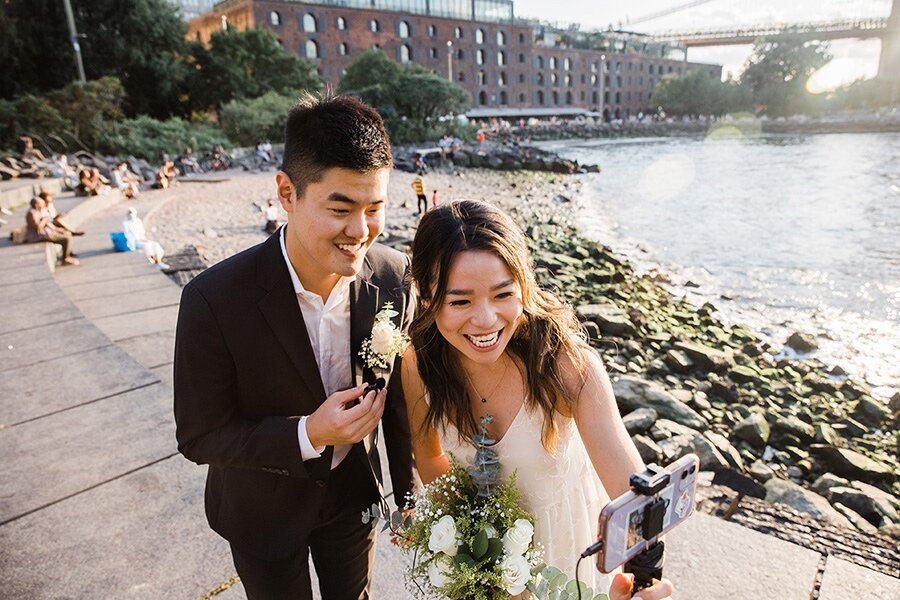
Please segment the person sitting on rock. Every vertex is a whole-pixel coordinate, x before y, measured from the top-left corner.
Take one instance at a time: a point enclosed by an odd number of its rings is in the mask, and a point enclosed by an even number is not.
[[[135,249],[143,251],[148,260],[160,269],[168,269],[170,266],[162,262],[165,253],[163,247],[158,242],[147,239],[145,227],[142,221],[137,215],[137,210],[133,207],[129,207],[123,225],[123,231],[129,242],[129,246],[133,245]]]
[[[42,198],[35,197],[31,199],[30,209],[26,214],[26,242],[33,243],[47,241],[59,245],[62,250],[61,265],[78,265],[79,261],[72,254],[72,234],[59,228],[52,223],[50,217],[45,215],[46,204]]]
[[[158,170],[156,174],[156,180],[153,188],[162,189],[166,189],[172,185],[177,185],[176,178],[178,173],[173,161],[167,160]]]
[[[183,175],[188,175],[202,172],[198,161],[194,158],[192,148],[188,146],[184,150],[182,156],[179,158]]]
[[[127,162],[123,160],[117,164],[111,173],[112,182],[114,187],[120,190],[124,194],[126,198],[135,198],[139,193],[139,188],[140,180],[128,170],[128,166]]]
[[[16,147],[20,160],[29,164],[33,164],[46,161],[46,159],[39,149],[34,148],[33,143],[33,139],[27,135],[22,135],[17,141]]]
[[[78,171],[78,183],[75,190],[77,196],[96,196],[103,192],[104,181],[99,171],[96,167],[91,168],[83,167]]]

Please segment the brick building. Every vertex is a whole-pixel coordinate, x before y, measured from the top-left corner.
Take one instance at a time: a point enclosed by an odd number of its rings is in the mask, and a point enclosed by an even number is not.
[[[274,32],[287,50],[316,63],[322,76],[336,86],[347,65],[362,51],[377,46],[399,63],[416,63],[458,83],[471,93],[473,108],[524,109],[579,109],[601,111],[609,117],[626,117],[649,109],[650,94],[663,75],[701,67],[720,78],[721,66],[689,63],[672,56],[684,50],[659,43],[645,36],[620,32],[584,32],[564,30],[514,18],[513,0],[226,0],[215,5],[212,11],[190,21],[190,35],[207,44],[212,33],[226,26],[241,29],[261,26]]]

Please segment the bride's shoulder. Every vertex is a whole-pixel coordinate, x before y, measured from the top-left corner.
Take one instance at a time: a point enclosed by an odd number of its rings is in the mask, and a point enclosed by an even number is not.
[[[564,384],[572,398],[577,398],[585,384],[590,380],[599,376],[603,376],[606,372],[603,362],[597,350],[580,338],[574,337],[569,351],[560,354],[559,361],[559,371]]]

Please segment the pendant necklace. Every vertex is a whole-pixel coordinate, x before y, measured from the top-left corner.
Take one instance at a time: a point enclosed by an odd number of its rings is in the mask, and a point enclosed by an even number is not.
[[[476,392],[476,396],[479,397],[482,404],[486,404],[488,402],[488,398],[494,394],[502,383],[504,379],[509,366],[509,362],[505,362],[504,369],[497,383],[488,395],[483,395],[478,391],[467,370],[463,366],[463,370],[469,383],[474,391]]]

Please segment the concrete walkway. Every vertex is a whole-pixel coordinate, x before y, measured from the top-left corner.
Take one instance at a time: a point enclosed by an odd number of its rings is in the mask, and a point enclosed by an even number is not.
[[[103,598],[194,599],[216,592],[216,598],[245,598],[241,585],[235,582],[227,544],[207,527],[203,511],[204,468],[193,465],[176,453],[172,412],[171,367],[175,325],[180,289],[138,253],[114,253],[107,233],[120,229],[126,206],[135,205],[143,217],[160,201],[149,194],[126,204],[114,197],[93,199],[73,209],[69,220],[79,220],[88,234],[75,240],[82,266],[51,269],[44,245],[11,246],[7,240],[0,242],[0,353],[0,591],[7,598]],[[679,598],[769,598],[808,600],[820,580],[820,600],[866,597],[900,600],[900,581],[701,513],[670,535],[666,575],[675,582]],[[381,535],[372,597],[403,600],[410,597],[402,583],[407,561]],[[61,197],[56,204],[70,209],[78,201]],[[23,223],[22,208],[8,220]]]

